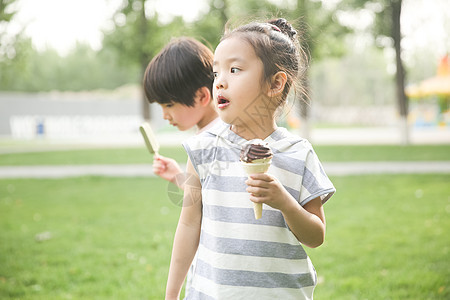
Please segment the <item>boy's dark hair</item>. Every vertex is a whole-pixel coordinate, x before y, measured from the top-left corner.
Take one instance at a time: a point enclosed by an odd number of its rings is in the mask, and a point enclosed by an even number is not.
[[[196,91],[203,86],[208,87],[212,95],[213,80],[214,80],[212,73],[213,53],[210,49],[200,42],[192,38],[186,37],[180,37],[173,40],[168,44],[151,60],[146,69],[144,76],[143,83],[146,96],[150,103],[156,102],[160,104],[165,104],[175,102],[188,106],[194,106],[194,99]]]

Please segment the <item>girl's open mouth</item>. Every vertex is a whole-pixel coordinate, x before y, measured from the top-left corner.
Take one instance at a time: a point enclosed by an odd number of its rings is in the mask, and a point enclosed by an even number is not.
[[[217,100],[218,104],[218,108],[221,109],[225,108],[226,107],[230,104],[230,101],[225,98],[221,96],[218,96]]]

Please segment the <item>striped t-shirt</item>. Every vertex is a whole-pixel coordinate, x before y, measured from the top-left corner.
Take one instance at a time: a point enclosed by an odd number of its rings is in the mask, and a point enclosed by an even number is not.
[[[312,299],[314,289],[317,279],[314,267],[302,246],[288,227],[280,211],[264,204],[262,219],[256,220],[253,211],[253,204],[249,199],[245,182],[247,176],[239,162],[241,148],[247,141],[229,129],[229,125],[221,122],[212,128],[188,140],[183,144],[193,165],[199,176],[202,187],[202,219],[200,240],[191,287],[185,299]],[[277,178],[291,195],[302,205],[320,196],[323,202],[327,201],[336,190],[328,178],[309,142],[288,132],[285,128],[279,128],[263,141],[267,142],[274,155],[268,172]]]

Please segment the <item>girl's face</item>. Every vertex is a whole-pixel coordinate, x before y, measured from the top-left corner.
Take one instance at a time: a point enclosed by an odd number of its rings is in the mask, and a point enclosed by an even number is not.
[[[220,116],[224,122],[234,125],[238,123],[251,124],[258,121],[255,112],[267,98],[265,93],[266,88],[263,82],[263,73],[264,67],[262,62],[256,54],[252,46],[242,38],[235,36],[223,40],[217,47],[215,51],[213,64],[214,80],[214,87],[213,92],[214,100]]]

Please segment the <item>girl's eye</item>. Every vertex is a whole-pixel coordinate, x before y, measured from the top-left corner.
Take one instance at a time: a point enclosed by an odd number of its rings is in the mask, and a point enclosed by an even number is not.
[[[231,69],[231,73],[237,73],[241,70],[235,67],[232,67]]]
[[[218,73],[217,72],[213,72],[213,77],[216,78],[218,77]]]

